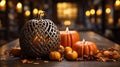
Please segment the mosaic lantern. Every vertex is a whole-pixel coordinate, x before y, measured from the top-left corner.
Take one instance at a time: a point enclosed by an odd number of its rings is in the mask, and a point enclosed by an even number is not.
[[[50,20],[48,19],[44,19],[40,18],[38,19],[32,19],[26,22],[22,29],[21,28],[20,37],[20,46],[22,51],[24,52],[25,56],[32,58],[38,58],[47,57],[50,52],[58,49],[60,44],[60,35],[59,30],[58,30],[56,25]],[[41,14],[42,16],[42,13]]]

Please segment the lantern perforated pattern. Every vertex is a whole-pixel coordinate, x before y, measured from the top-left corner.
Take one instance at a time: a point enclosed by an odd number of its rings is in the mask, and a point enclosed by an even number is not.
[[[22,50],[25,54],[26,56],[34,58],[40,57],[44,57],[48,55],[50,51],[53,51],[58,49],[60,42],[60,38],[59,31],[56,26],[52,21],[48,19],[43,19],[45,20],[41,19],[41,20],[34,19],[29,21],[23,26],[23,27],[20,34],[20,46]]]

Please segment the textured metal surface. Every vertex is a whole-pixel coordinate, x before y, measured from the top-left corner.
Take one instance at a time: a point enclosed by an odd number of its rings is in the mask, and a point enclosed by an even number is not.
[[[39,19],[41,20],[37,19],[33,19],[31,20],[30,20],[27,22],[26,23],[23,27],[20,34],[20,46],[23,51],[26,55],[27,56],[33,58],[43,57],[49,54],[49,52],[55,50],[59,47],[60,43],[60,37],[59,32],[56,25],[50,20],[48,19]]]
[[[0,58],[4,57],[5,59],[6,57],[6,61],[1,61],[0,59],[0,67],[118,67],[120,66],[120,62],[105,62],[89,61],[70,61],[64,60],[61,62],[54,61],[50,61],[47,63],[43,62],[45,61],[40,60],[39,63],[40,64],[24,64],[19,61],[19,58],[11,58],[5,55],[4,56],[4,51],[5,51],[7,50],[8,52],[11,48],[15,47],[19,47],[19,39],[17,39],[13,41],[4,45],[5,46],[0,47]],[[120,46],[117,44],[105,38],[100,36],[101,35],[96,34],[93,32],[81,32],[79,33],[81,36],[81,40],[84,38],[86,40],[92,41],[96,43],[99,48],[107,48],[115,46],[119,48],[120,48]]]

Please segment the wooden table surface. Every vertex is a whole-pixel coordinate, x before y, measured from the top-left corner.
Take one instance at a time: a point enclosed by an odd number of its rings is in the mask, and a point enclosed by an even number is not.
[[[1,48],[0,46],[0,67],[120,67],[120,62],[106,62],[90,61],[70,61],[64,60],[60,62],[54,61],[50,61],[47,63],[43,62],[45,61],[40,60],[39,63],[40,64],[24,64],[20,62],[19,58],[14,58],[7,55],[5,55],[5,51],[9,51],[11,48],[15,47],[19,47],[19,38],[15,40],[2,46]],[[103,37],[102,37],[99,35],[95,33],[90,31],[91,32],[79,32],[81,40],[83,39],[95,42],[99,48],[107,48],[112,47],[119,48],[120,50],[120,46],[117,44]],[[2,60],[2,58],[6,59],[7,60]]]

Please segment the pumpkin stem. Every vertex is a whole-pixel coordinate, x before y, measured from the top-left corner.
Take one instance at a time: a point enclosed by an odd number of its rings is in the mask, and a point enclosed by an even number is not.
[[[43,15],[44,17],[44,12],[45,11],[41,10],[38,12],[38,18],[41,19],[42,19]]]

